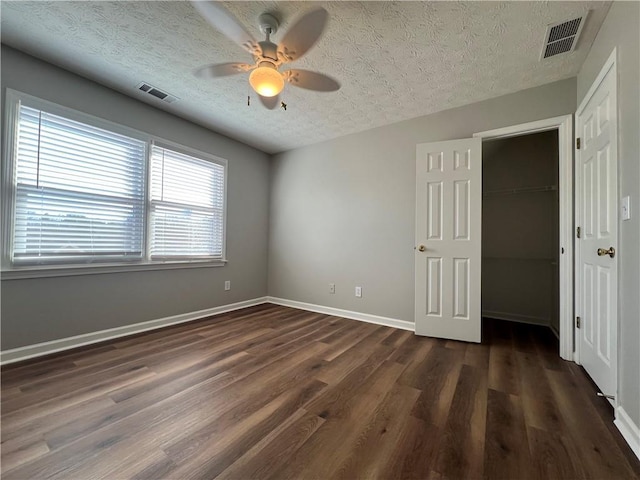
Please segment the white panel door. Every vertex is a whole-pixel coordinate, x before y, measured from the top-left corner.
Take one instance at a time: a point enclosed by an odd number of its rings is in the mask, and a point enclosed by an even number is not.
[[[466,139],[417,145],[416,175],[417,183],[415,271],[415,334],[474,342],[481,342],[481,196],[482,187],[481,138]]]
[[[576,315],[580,317],[580,328],[576,330],[579,353],[579,361],[604,394],[615,395],[617,384],[617,267],[619,259],[618,252],[612,257],[610,249],[617,250],[618,245],[617,186],[617,135],[616,80],[615,63],[600,78],[592,95],[586,99],[577,113],[577,124],[576,137],[580,138],[581,148],[576,150],[576,223],[580,230],[580,237],[576,242],[576,280],[577,286]]]

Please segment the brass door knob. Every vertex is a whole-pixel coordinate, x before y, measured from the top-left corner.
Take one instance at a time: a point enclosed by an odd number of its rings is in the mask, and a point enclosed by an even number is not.
[[[597,251],[598,256],[603,256],[608,255],[611,257],[609,258],[614,258],[615,254],[615,250],[614,247],[610,247],[609,249],[598,248]]]
[[[426,251],[426,247],[423,245],[419,245],[418,249],[421,253],[422,252]]]

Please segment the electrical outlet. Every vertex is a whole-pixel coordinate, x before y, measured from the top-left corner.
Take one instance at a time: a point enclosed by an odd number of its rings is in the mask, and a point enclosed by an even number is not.
[[[225,291],[229,291],[231,288],[231,283],[228,279],[224,284],[224,289]]]
[[[333,283],[329,283],[329,293],[331,294],[335,294],[335,284]]]
[[[360,298],[361,296],[362,298],[362,287],[358,286],[356,286],[355,289],[355,296]]]

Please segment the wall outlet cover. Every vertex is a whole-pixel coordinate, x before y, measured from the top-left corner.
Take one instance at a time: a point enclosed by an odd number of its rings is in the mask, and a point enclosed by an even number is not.
[[[628,196],[623,197],[621,203],[621,214],[622,220],[628,220],[631,218],[630,205],[630,196],[626,195]]]
[[[355,289],[355,296],[358,297],[362,297],[362,287],[358,286],[356,286]]]
[[[224,289],[225,291],[229,291],[231,288],[231,283],[228,279],[224,284]]]

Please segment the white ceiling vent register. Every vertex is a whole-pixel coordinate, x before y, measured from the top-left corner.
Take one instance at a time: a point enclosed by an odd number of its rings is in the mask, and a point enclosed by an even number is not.
[[[143,82],[137,85],[137,90],[138,89],[163,101],[169,103],[175,102],[178,98],[151,85]]]
[[[547,26],[545,37],[545,42],[541,54],[541,60],[547,58],[557,55],[573,51],[576,46],[587,15],[570,20],[555,23]]]

